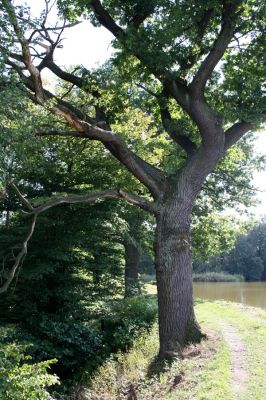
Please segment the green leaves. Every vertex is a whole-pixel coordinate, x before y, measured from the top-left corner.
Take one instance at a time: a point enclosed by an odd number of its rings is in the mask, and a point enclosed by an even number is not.
[[[89,324],[83,321],[78,321],[72,318],[68,319],[60,318],[44,313],[39,315],[38,321],[31,319],[25,327],[18,334],[22,340],[31,342],[33,344],[29,351],[36,360],[48,359],[52,357],[57,358],[60,372],[69,373],[75,368],[79,368],[85,364],[89,358],[93,358],[94,354],[98,353],[103,344],[101,332],[93,328],[92,324]]]
[[[241,232],[241,225],[239,221],[231,221],[227,216],[223,216],[216,213],[212,213],[209,215],[200,217],[195,219],[192,231],[192,240],[194,252],[193,253],[193,257],[196,261],[205,259],[206,260],[215,255],[231,250],[235,243],[238,233]]]
[[[51,399],[51,397],[47,390],[47,388],[59,383],[57,376],[47,373],[51,366],[51,365],[56,363],[56,359],[35,363],[30,362],[31,357],[25,355],[25,353],[27,346],[19,345],[15,343],[1,343],[0,362],[0,398],[8,400],[36,400],[37,398],[40,400],[46,400]],[[4,332],[4,328],[1,328],[1,336]]]

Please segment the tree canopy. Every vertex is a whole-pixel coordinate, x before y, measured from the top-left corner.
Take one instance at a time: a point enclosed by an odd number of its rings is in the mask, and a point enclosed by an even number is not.
[[[117,188],[117,169],[107,189],[104,185],[97,191],[55,199],[34,207],[13,183],[13,189],[32,216],[32,229],[37,215],[58,204],[94,200],[107,197],[124,200],[146,211],[156,218],[155,253],[159,309],[160,355],[166,357],[174,355],[188,342],[199,340],[202,336],[194,315],[192,293],[191,237],[190,230],[192,210],[208,187],[209,193],[214,189],[213,200],[219,192],[218,201],[231,192],[237,198],[234,182],[242,182],[234,167],[245,170],[247,143],[241,145],[241,150],[232,147],[248,132],[260,127],[265,117],[264,56],[265,2],[234,0],[204,2],[163,0],[159,1],[79,0],[57,2],[62,20],[54,26],[47,25],[51,2],[45,0],[45,10],[39,18],[31,18],[29,8],[15,6],[6,0],[1,3],[0,43],[2,76],[0,84],[4,86],[12,82],[33,102],[42,108],[41,114],[53,119],[36,131],[40,137],[71,137],[101,143],[106,151],[119,161],[133,178],[134,186]],[[94,71],[78,66],[72,72],[56,64],[54,54],[61,43],[64,29],[70,28],[81,15],[95,25],[102,25],[113,34],[116,53],[105,67]],[[49,69],[61,81],[60,88],[48,89],[42,78],[44,69]],[[229,150],[228,168],[223,169],[224,157]],[[144,120],[149,121],[145,132],[141,131]],[[199,205],[204,211],[204,200]],[[170,147],[170,153],[163,152]],[[221,184],[220,177],[226,178]]]

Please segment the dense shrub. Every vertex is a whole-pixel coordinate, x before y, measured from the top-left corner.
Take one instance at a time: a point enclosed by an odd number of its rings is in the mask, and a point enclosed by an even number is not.
[[[127,299],[114,301],[106,308],[102,316],[102,328],[106,343],[109,343],[111,347],[111,351],[114,351],[126,348],[132,344],[134,339],[143,329],[149,329],[155,321],[157,316],[157,303],[154,298],[145,296],[140,296]]]
[[[40,373],[51,364],[46,359],[56,358],[58,362],[52,366],[52,371],[62,378],[61,386],[56,390],[60,392],[59,396],[65,395],[74,382],[80,382],[89,379],[94,371],[113,353],[129,349],[133,343],[134,339],[139,336],[142,332],[150,329],[157,318],[157,303],[155,298],[143,296],[133,298],[114,300],[109,302],[97,303],[91,306],[90,312],[82,315],[80,320],[52,314],[41,314],[16,327],[8,335],[8,342],[14,340],[24,345],[33,344],[26,349],[31,358],[31,365],[23,368],[34,368],[29,374]],[[34,398],[25,396],[25,400],[42,400],[47,399],[36,394]],[[24,397],[4,397],[5,400],[24,400]],[[43,379],[43,383],[50,382],[47,374]],[[38,378],[36,382],[38,388]]]
[[[58,360],[56,371],[62,376],[67,375],[73,371],[86,363],[87,359],[93,356],[95,352],[98,352],[102,344],[102,338],[101,333],[93,328],[90,324],[80,321],[70,320],[72,319],[64,320],[56,319],[54,315],[50,316],[44,313],[38,320],[34,319],[34,323],[20,328],[17,334],[23,340],[33,344],[29,351],[33,358],[37,361],[53,358]]]

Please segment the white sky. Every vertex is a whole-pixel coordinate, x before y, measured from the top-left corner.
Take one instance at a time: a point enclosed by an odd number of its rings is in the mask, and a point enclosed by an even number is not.
[[[55,55],[55,61],[64,66],[71,66],[79,64],[82,64],[88,68],[92,68],[108,59],[112,53],[112,48],[111,44],[112,36],[106,29],[94,27],[87,21],[65,31],[64,36],[66,39],[64,40],[62,49],[58,49]],[[266,170],[255,174],[253,183],[258,190],[258,198],[261,204],[251,209],[251,211],[259,218],[266,215]],[[44,7],[44,0],[16,0],[12,3],[16,5],[26,4],[31,7],[33,15],[38,16],[40,12]],[[257,134],[255,149],[259,154],[266,155],[266,132],[264,131]],[[56,14],[53,12],[52,19],[56,19]]]

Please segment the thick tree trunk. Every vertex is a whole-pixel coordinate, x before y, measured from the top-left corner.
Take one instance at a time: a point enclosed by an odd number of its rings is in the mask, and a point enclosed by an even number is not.
[[[140,255],[138,247],[129,239],[124,240],[125,256],[125,297],[130,297],[138,295],[140,293],[139,282],[138,273],[139,275],[139,269]]]
[[[163,358],[170,358],[179,354],[180,350],[188,343],[199,342],[203,336],[197,323],[195,318],[193,304],[192,269],[192,259],[190,229],[190,213],[185,205],[180,205],[178,201],[166,203],[157,218],[157,225],[155,249],[155,260],[158,296],[159,320],[160,346],[159,356]]]

